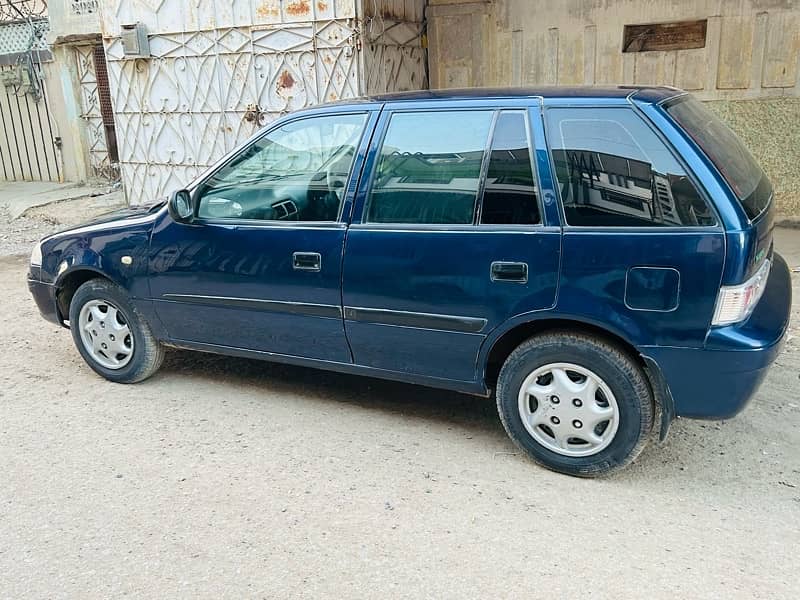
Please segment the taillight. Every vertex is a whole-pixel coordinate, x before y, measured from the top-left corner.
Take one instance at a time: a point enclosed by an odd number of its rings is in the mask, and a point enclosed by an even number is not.
[[[734,286],[723,286],[719,292],[716,304],[712,325],[716,326],[733,324],[746,320],[750,315],[759,301],[765,289],[771,266],[770,260],[765,260],[754,275],[744,283]]]

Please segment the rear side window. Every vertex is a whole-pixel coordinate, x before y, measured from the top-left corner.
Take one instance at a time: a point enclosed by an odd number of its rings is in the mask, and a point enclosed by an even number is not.
[[[758,164],[741,141],[732,130],[713,113],[692,97],[687,95],[671,100],[664,104],[665,110],[697,144],[718,169],[738,198],[745,212],[750,219],[757,217],[767,206],[772,194],[771,187]]]
[[[367,223],[473,224],[483,158],[493,117],[492,111],[432,111],[432,112],[393,113],[378,158],[376,172],[367,205]]]
[[[537,224],[541,223],[538,198],[533,173],[526,115],[525,111],[504,111],[499,113],[492,136],[491,148],[484,188],[481,210],[481,224],[514,224],[518,225]]]
[[[556,108],[546,111],[547,134],[552,153],[567,223],[573,226],[641,227],[646,226],[710,226],[716,223],[714,215],[670,150],[638,115],[628,108]]]

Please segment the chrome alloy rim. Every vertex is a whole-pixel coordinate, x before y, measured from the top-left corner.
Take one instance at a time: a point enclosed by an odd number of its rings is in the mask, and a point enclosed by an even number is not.
[[[551,363],[538,368],[528,375],[523,382],[518,395],[518,404],[520,416],[527,431],[542,446],[561,455],[572,457],[583,457],[595,454],[606,448],[613,441],[619,425],[619,410],[615,397],[606,383],[596,374],[590,370],[572,363]]]
[[[133,355],[134,342],[132,334],[123,314],[112,304],[105,300],[91,300],[81,308],[78,325],[81,338],[85,349],[97,363],[106,368],[114,370],[122,368],[129,363]]]

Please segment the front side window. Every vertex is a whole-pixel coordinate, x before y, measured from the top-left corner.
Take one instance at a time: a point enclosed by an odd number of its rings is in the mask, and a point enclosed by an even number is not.
[[[602,226],[631,227],[654,226],[710,226],[716,223],[714,215],[670,150],[631,108],[556,108],[546,111],[547,134],[553,157],[567,224],[574,226]]]
[[[269,132],[251,144],[203,183],[198,190],[199,198],[198,217],[203,218],[220,218],[297,221],[333,221],[337,219],[356,151],[368,116],[363,114],[319,116],[294,121]]]
[[[399,113],[392,114],[381,148],[367,206],[367,222],[380,223],[432,224],[473,224],[483,156],[493,116],[492,111],[436,111]]]
[[[524,111],[501,111],[494,128],[481,208],[481,224],[507,224],[524,225],[541,223],[538,198],[533,173],[526,115]]]

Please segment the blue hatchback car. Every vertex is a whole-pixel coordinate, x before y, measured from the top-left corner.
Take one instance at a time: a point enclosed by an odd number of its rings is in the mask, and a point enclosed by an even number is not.
[[[653,433],[664,437],[673,417],[728,418],[744,408],[778,353],[790,318],[790,270],[772,246],[774,204],[768,179],[736,136],[689,94],[672,88],[609,87],[447,91],[391,95],[323,105],[285,116],[254,136],[164,203],[122,211],[41,240],[32,253],[28,287],[45,319],[70,327],[76,347],[91,368],[113,382],[136,383],[159,369],[165,345],[311,366],[496,397],[500,417],[511,439],[538,463],[564,473],[593,477],[625,466],[638,455]]]

